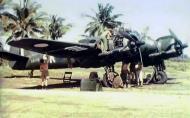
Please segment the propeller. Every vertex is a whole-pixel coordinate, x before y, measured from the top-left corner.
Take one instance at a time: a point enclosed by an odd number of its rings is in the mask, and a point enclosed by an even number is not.
[[[170,29],[169,30],[169,31],[171,35],[174,39],[175,40],[175,44],[174,45],[176,50],[181,52],[182,54],[182,49],[186,48],[187,47],[189,46],[185,44],[182,44],[181,40],[179,40],[179,39],[174,32]]]
[[[4,50],[3,49],[3,45],[0,41],[0,51]]]
[[[173,37],[178,44],[179,44],[181,45],[177,47],[176,45],[175,48],[176,50],[180,50],[181,48],[182,58],[182,62],[184,62],[185,62],[184,59],[184,54],[182,53],[182,49],[187,48],[189,46],[186,44],[182,44],[182,43],[179,39],[171,29],[169,29],[169,31],[171,35],[172,37],[173,35]],[[184,63],[183,65],[183,69],[185,69],[185,65],[187,64]]]
[[[142,52],[141,54],[140,46],[144,45],[146,43],[144,41],[140,40],[140,34],[139,36],[138,32],[134,31],[135,32],[128,31],[122,32],[124,31],[121,31],[118,33],[129,40],[129,46],[131,50],[132,48],[132,51],[138,52],[140,57],[140,61],[143,66]],[[127,48],[128,46],[127,44],[123,49]]]
[[[133,49],[138,48],[142,45],[146,44],[145,43],[144,41],[140,41],[138,35],[137,37],[137,33],[136,32],[132,33],[134,32],[129,32],[125,31],[127,32],[121,31],[119,31],[119,35],[120,35],[128,39],[129,41],[129,46],[129,47]],[[127,48],[128,46],[128,45],[127,45],[123,47],[123,50]]]

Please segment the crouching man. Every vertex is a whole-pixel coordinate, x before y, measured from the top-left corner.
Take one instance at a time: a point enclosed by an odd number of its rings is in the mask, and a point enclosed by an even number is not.
[[[42,89],[45,88],[47,88],[48,84],[49,75],[48,68],[48,61],[47,57],[42,57],[44,58],[40,59],[40,65],[41,79],[42,79],[41,83]]]

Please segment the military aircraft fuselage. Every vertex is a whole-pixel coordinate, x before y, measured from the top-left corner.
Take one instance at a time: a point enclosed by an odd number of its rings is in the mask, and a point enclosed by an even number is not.
[[[10,64],[13,69],[24,70],[28,69],[29,70],[39,69],[40,59],[42,59],[43,55],[44,54],[35,52],[46,52],[42,50],[47,50],[49,57],[49,69],[68,68],[80,67],[83,68],[96,68],[115,65],[114,64],[117,62],[133,63],[137,63],[141,62],[145,66],[157,66],[163,63],[164,60],[170,58],[179,56],[182,54],[182,50],[187,46],[181,43],[181,42],[175,35],[171,30],[170,32],[171,35],[159,38],[156,40],[149,38],[140,38],[131,32],[121,32],[117,35],[113,36],[113,38],[110,42],[112,47],[109,47],[110,50],[106,51],[102,51],[95,46],[97,45],[96,41],[83,42],[83,44],[79,43],[77,44],[57,42],[58,41],[50,41],[31,39],[24,39],[17,41],[12,41],[11,45],[16,46],[21,48],[14,49],[10,50],[10,54],[6,54],[7,58],[10,57],[9,59],[11,60]],[[63,46],[68,45],[65,47],[57,50],[53,50],[54,46]],[[21,51],[22,46],[27,49],[32,51]],[[48,46],[47,48],[39,47],[40,46]],[[25,43],[30,47],[29,49]],[[15,61],[14,58],[18,58]],[[33,52],[32,50],[37,51]],[[4,54],[3,52],[0,54]]]
[[[132,60],[133,55],[131,51],[129,50],[124,51],[126,52],[122,52],[121,53],[120,48],[110,51],[101,53],[97,55],[87,55],[79,57],[72,58],[66,57],[58,58],[60,57],[49,56],[49,69],[69,68],[79,67],[84,68],[97,68],[101,67],[114,65],[115,63],[123,60],[126,58],[125,55],[127,55],[127,60],[128,59]],[[33,55],[30,55],[26,61],[10,61],[10,65],[13,69],[22,70],[32,70],[39,69],[40,61],[43,57],[43,54],[37,54]]]

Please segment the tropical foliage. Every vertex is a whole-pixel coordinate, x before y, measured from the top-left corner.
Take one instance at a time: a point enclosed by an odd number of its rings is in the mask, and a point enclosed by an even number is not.
[[[12,1],[13,0],[0,0],[0,11],[1,11],[7,8],[9,4],[10,5]]]
[[[66,20],[60,17],[56,17],[58,16],[53,15],[50,20],[49,30],[49,34],[52,40],[56,40],[64,35],[72,26],[73,25],[69,24],[64,25],[63,22]]]
[[[87,17],[91,19],[91,20],[87,25],[87,29],[86,27],[85,33],[89,32],[89,36],[101,37],[100,38],[100,39],[103,45],[101,46],[102,50],[108,50],[108,40],[106,39],[109,39],[112,32],[114,28],[115,28],[121,25],[123,23],[119,21],[117,21],[117,18],[121,16],[123,14],[112,14],[114,7],[112,5],[108,4],[105,5],[105,6],[102,4],[98,4],[98,11],[94,13],[96,14],[94,16],[88,15],[84,15]]]
[[[14,3],[13,8],[14,13],[6,12],[1,13],[1,17],[3,25],[3,28],[5,32],[11,32],[11,36],[9,37],[7,41],[11,40],[12,38],[29,37],[37,37],[37,33],[43,33],[43,27],[39,25],[39,21],[46,19],[45,14],[44,12],[38,12],[36,11],[42,6],[35,2],[31,2],[31,0],[23,0],[23,2],[19,1],[22,3],[18,4]]]
[[[104,31],[108,29],[112,29],[117,27],[121,25],[123,23],[121,22],[116,20],[117,18],[121,16],[121,14],[117,14],[113,15],[112,14],[114,7],[112,5],[108,4],[105,5],[105,6],[101,4],[98,4],[98,11],[94,13],[96,14],[94,16],[88,15],[84,15],[87,17],[91,19],[91,21],[87,24],[87,28],[86,28],[85,32],[88,32],[90,36],[94,36],[101,35]]]
[[[10,5],[12,0],[0,0],[0,15],[2,11],[3,13],[3,9],[4,10],[9,7],[7,6]],[[3,32],[3,29],[2,20],[0,20],[0,34],[4,33]],[[1,15],[0,17],[1,19]]]

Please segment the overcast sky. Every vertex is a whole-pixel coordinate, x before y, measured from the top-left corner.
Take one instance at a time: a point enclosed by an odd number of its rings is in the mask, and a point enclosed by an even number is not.
[[[137,31],[141,32],[145,27],[149,26],[149,35],[153,38],[157,38],[161,36],[169,34],[168,27],[172,29],[182,41],[189,44],[189,48],[185,50],[185,53],[189,55],[190,51],[190,0],[35,0],[42,5],[41,10],[48,12],[50,14],[55,14],[61,17],[66,18],[66,23],[73,23],[73,28],[60,40],[71,41],[77,41],[79,36],[84,33],[84,30],[89,19],[84,17],[83,14],[93,14],[93,10],[97,10],[97,4],[102,3],[104,4],[109,3],[114,6],[114,13],[118,14],[122,14],[124,15],[118,19],[124,22],[126,26]]]

